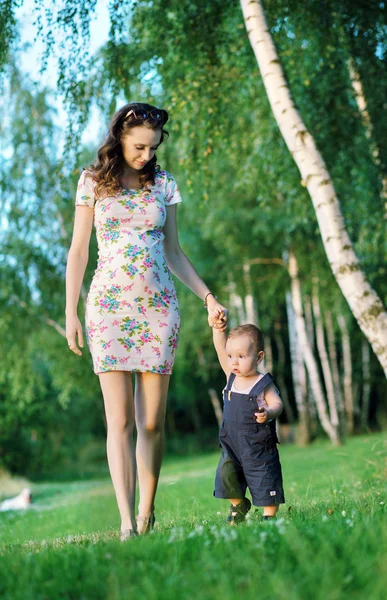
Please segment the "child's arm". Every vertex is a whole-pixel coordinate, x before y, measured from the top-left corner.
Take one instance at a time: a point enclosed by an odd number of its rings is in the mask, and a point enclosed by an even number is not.
[[[276,419],[282,412],[283,408],[283,404],[276,387],[273,382],[266,387],[264,394],[264,398],[267,406],[262,406],[256,414],[255,412],[256,419],[258,423],[264,423],[267,421]]]
[[[213,341],[215,349],[216,350],[219,362],[223,370],[227,377],[229,376],[228,363],[226,351],[226,343],[227,337],[225,332],[225,328],[214,328],[215,322],[219,327],[225,319],[225,317],[222,312],[223,311],[216,310],[210,313],[209,318],[209,323],[213,330]]]
[[[218,359],[223,371],[228,378],[230,372],[228,369],[228,363],[227,356],[225,348],[226,348],[226,342],[227,338],[226,333],[218,329],[213,328],[213,341],[215,349],[217,353]]]

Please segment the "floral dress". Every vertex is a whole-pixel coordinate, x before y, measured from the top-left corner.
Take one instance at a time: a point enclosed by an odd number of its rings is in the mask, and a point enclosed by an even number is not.
[[[114,196],[96,200],[94,196],[94,181],[88,171],[83,171],[78,183],[76,205],[94,208],[94,221],[98,244],[98,261],[86,302],[86,334],[96,374],[114,370],[171,374],[177,347],[180,322],[178,303],[171,274],[166,262],[163,249],[163,228],[166,218],[166,207],[182,201],[175,179],[166,171],[160,171],[156,174],[155,183],[148,192],[132,189],[123,189]]]

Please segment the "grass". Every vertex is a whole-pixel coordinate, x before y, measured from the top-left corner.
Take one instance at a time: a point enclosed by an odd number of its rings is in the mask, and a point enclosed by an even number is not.
[[[155,508],[159,526],[153,534],[121,544],[118,539],[118,514],[110,481],[106,479],[67,483],[45,483],[33,485],[35,508],[21,513],[0,513],[0,597],[5,600],[52,599],[123,599],[134,597],[152,600],[175,599],[226,600],[243,599],[330,600],[353,598],[378,600],[386,597],[387,576],[386,561],[386,514],[387,438],[382,433],[350,439],[343,447],[334,448],[327,441],[305,448],[282,446],[281,454],[287,503],[282,506],[277,521],[264,522],[255,514],[244,524],[236,528],[224,525],[228,510],[227,503],[212,498],[213,478],[218,456],[213,454],[165,460]]]

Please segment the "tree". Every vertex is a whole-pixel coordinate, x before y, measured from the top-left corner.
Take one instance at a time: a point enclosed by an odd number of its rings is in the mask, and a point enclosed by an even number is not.
[[[324,246],[334,275],[359,325],[372,346],[387,376],[387,314],[380,299],[366,279],[354,250],[345,225],[337,195],[326,165],[292,100],[267,24],[261,0],[240,0],[249,38],[260,68],[265,86],[275,118],[291,154],[300,170],[303,185],[308,189],[315,209]]]
[[[349,351],[361,346],[361,334],[343,302],[325,256],[313,208],[276,125],[248,40],[238,3],[233,0],[203,2],[153,0],[151,11],[147,1],[134,2],[128,24],[127,2],[111,2],[113,27],[109,41],[96,56],[86,58],[82,72],[77,73],[78,56],[68,56],[63,51],[60,89],[73,100],[73,126],[80,135],[93,101],[100,108],[102,120],[107,120],[119,102],[145,98],[170,110],[170,137],[157,153],[160,164],[175,174],[185,199],[178,213],[181,244],[209,286],[227,304],[233,286],[243,305],[254,296],[261,328],[272,341],[274,374],[283,376],[284,385],[292,392],[292,379],[287,340],[286,295],[290,287],[289,275],[280,257],[291,248],[296,249],[303,300],[312,293],[312,278],[319,278],[321,314],[331,311],[339,370],[343,362],[337,318],[341,314],[347,322]],[[18,106],[6,144],[15,147],[14,159],[5,161],[3,186],[12,218],[1,249],[15,255],[16,270],[24,284],[6,293],[9,313],[28,316],[37,327],[30,336],[33,341],[23,368],[28,372],[37,367],[33,357],[39,347],[40,371],[48,374],[43,387],[48,395],[52,386],[60,404],[68,404],[67,416],[74,415],[75,406],[96,408],[100,398],[96,378],[91,376],[87,350],[83,359],[70,361],[63,351],[60,330],[63,325],[63,271],[73,216],[73,191],[80,168],[92,161],[94,149],[84,149],[78,144],[64,162],[55,143],[64,131],[44,123],[44,93],[38,107],[30,98],[27,103],[16,92],[9,104]],[[325,155],[341,198],[346,221],[371,283],[385,293],[379,179],[356,104],[341,47],[335,41],[329,27],[322,36],[314,13],[315,3],[273,0],[268,5],[273,24],[271,28],[298,104]],[[181,339],[169,396],[168,426],[170,431],[201,436],[206,426],[215,428],[215,419],[207,389],[221,389],[224,382],[214,353],[201,302],[177,283],[182,315]],[[65,18],[67,31],[77,29],[69,43],[79,43],[81,12],[84,28],[88,19],[87,3],[64,0],[59,26]],[[378,362],[371,357],[371,418],[373,397],[381,404],[383,394]],[[353,383],[361,390],[363,373],[357,352],[347,353],[353,367]],[[349,25],[342,13],[332,23],[349,36]],[[359,66],[366,94],[368,82],[364,66],[367,54]],[[14,354],[24,352],[22,335],[14,341]],[[93,246],[84,289],[92,276],[94,250]],[[378,109],[367,96],[370,114],[377,121]],[[57,34],[54,11],[52,25],[43,32]],[[309,385],[309,408],[313,419],[314,402]],[[312,347],[316,368],[320,369],[319,353]],[[44,182],[61,182],[55,190]],[[3,389],[6,396],[12,383],[9,379]],[[341,84],[344,71],[348,80],[347,88]],[[30,386],[31,394],[38,401],[37,389]],[[379,141],[381,164],[384,142]],[[300,400],[305,401],[305,381]],[[328,3],[330,19],[334,4]],[[77,124],[77,113],[84,119]],[[216,443],[213,428],[210,437]]]

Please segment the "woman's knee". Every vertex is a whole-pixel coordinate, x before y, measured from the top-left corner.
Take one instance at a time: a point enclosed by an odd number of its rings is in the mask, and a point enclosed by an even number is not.
[[[107,415],[107,426],[108,432],[114,432],[118,434],[120,433],[124,434],[128,434],[133,433],[134,426],[134,422],[125,415]]]
[[[144,422],[137,423],[137,429],[139,434],[149,437],[153,437],[164,433],[164,422],[154,421],[150,421]]]

